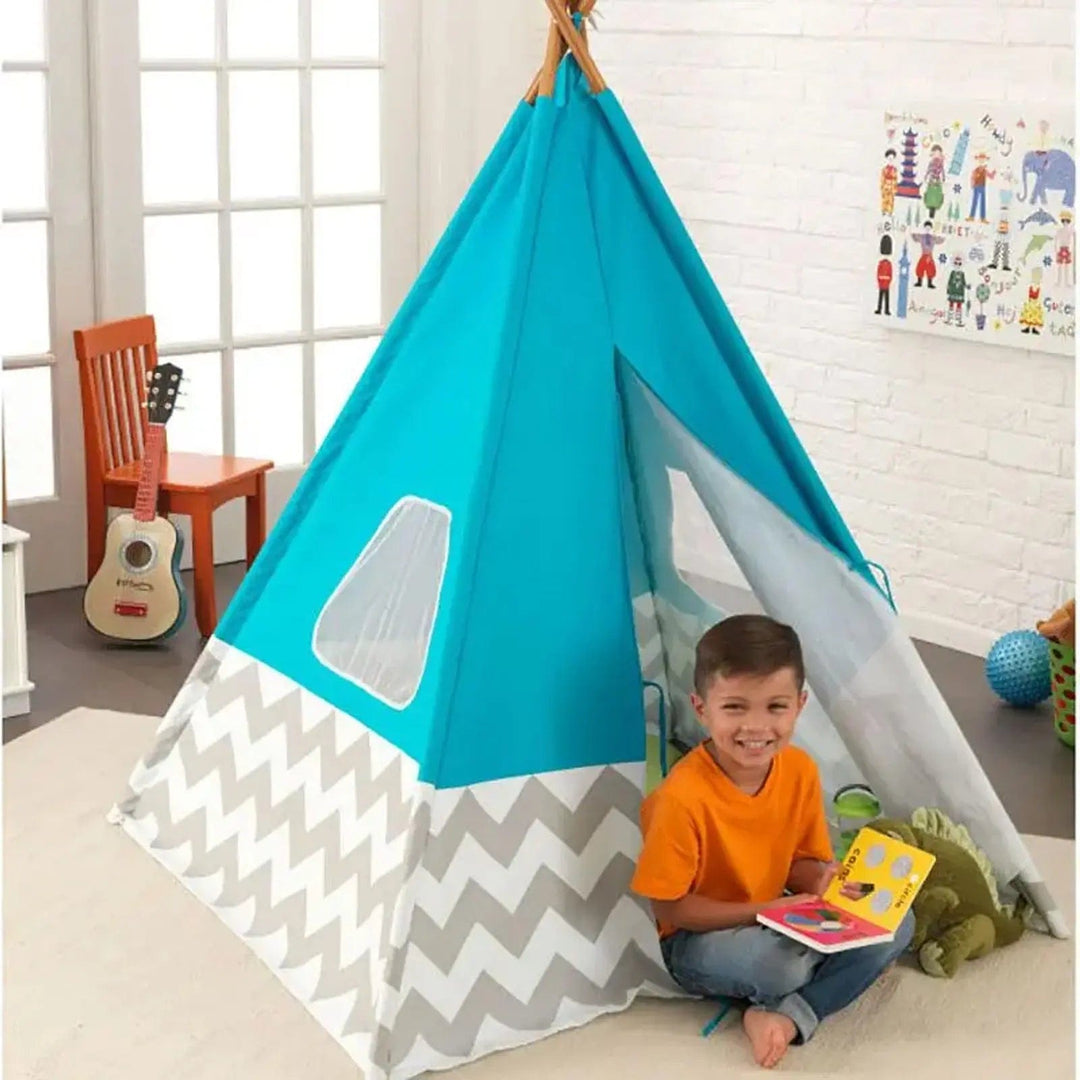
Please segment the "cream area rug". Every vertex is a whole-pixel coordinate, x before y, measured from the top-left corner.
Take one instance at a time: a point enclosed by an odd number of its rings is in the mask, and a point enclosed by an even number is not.
[[[184,888],[104,817],[159,721],[106,711],[76,710],[4,747],[4,1023],[3,1076],[9,1080],[113,1080],[136,1077],[175,1080],[293,1079],[358,1080],[354,1064],[260,961]],[[810,1046],[793,1049],[777,1072],[807,1078],[958,1080],[963,1077],[1065,1080],[1074,1076],[1074,945],[1032,933],[1015,946],[967,965],[954,981],[938,981],[904,964],[885,977],[853,1007],[827,1022]],[[682,1074],[738,1080],[766,1075],[754,1066],[735,1020],[729,1019],[706,1041],[698,1032],[714,1010],[706,1003],[642,1001],[623,1013],[456,1070],[454,1080],[626,1080],[668,1076],[675,1065]],[[1074,896],[1074,843],[1031,836],[1031,851],[1072,924]]]

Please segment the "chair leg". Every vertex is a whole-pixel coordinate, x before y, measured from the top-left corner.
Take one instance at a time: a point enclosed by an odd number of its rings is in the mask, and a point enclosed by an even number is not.
[[[86,507],[87,537],[87,578],[88,582],[92,579],[104,560],[107,528],[107,518],[108,514],[103,492],[88,491]]]
[[[266,473],[260,473],[256,478],[256,488],[254,494],[245,497],[246,523],[246,560],[248,569],[252,566],[266,538]]]
[[[207,503],[194,509],[191,515],[194,574],[195,608],[197,626],[202,636],[206,639],[213,634],[217,623],[213,544],[213,513],[211,505]]]

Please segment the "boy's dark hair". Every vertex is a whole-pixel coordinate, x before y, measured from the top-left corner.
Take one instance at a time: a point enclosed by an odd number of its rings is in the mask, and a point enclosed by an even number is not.
[[[704,634],[697,645],[694,678],[695,691],[703,698],[715,675],[726,677],[745,675],[764,677],[789,667],[793,670],[797,685],[801,689],[806,678],[801,645],[797,634],[792,628],[764,615],[745,614],[730,617],[715,625]]]
[[[885,151],[885,157],[896,157],[896,151],[891,148]]]

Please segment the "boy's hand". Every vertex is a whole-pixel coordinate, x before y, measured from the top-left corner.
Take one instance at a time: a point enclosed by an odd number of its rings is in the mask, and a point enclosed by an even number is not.
[[[799,859],[794,863],[786,887],[801,894],[809,894],[821,899],[829,889],[841,868],[839,863],[834,861],[828,863],[810,859]],[[846,898],[856,900],[861,899],[865,893],[858,883],[845,882],[840,892]]]
[[[800,874],[800,885],[812,894],[819,898],[824,896],[840,869],[840,864],[835,862],[813,864],[812,868],[809,873]]]
[[[840,864],[836,862],[822,863],[815,888],[816,895],[822,898],[831,885],[840,869]],[[862,899],[865,894],[862,886],[858,883],[848,881],[842,886],[840,892],[846,899],[857,900]]]
[[[822,865],[819,883],[819,896],[823,896],[831,885],[840,869],[840,864],[835,862]],[[843,884],[839,893],[847,899],[860,900],[867,894],[864,888],[860,883],[848,881]]]

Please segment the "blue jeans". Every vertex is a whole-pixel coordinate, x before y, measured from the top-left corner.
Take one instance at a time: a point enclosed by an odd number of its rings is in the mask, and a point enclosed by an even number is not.
[[[703,933],[679,930],[660,942],[666,964],[675,981],[688,993],[707,998],[731,998],[790,1017],[797,1029],[796,1044],[809,1040],[822,1020],[846,1007],[868,989],[891,963],[910,946],[915,926],[914,916],[909,911],[892,942],[826,955],[815,951],[765,927],[753,926]]]
[[[986,190],[985,186],[977,186],[972,189],[972,199],[969,217],[974,218],[985,219],[986,215]]]

